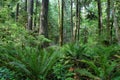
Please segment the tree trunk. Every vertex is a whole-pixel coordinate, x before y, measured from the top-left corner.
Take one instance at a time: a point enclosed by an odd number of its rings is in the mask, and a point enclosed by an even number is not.
[[[34,5],[33,0],[28,0],[28,5],[27,9],[28,13],[28,24],[27,28],[28,30],[32,30],[33,20],[33,3]]]
[[[114,1],[111,1],[111,7],[112,11],[111,9],[112,12],[112,16],[111,22],[110,33],[110,37],[111,41],[110,39],[111,43],[113,43],[113,35],[114,23],[114,16],[115,14],[113,14],[114,13],[116,13],[114,11]]]
[[[18,21],[19,11],[19,3],[17,3],[16,10],[16,23]]]
[[[73,41],[73,0],[71,0],[71,41]]]
[[[49,0],[42,0],[41,10],[40,17],[40,23],[39,34],[45,36],[43,37],[48,38],[48,12],[49,4]],[[48,42],[44,42],[42,45],[43,48],[48,46]]]
[[[110,28],[111,30],[110,25],[110,0],[107,0],[107,38],[110,43],[111,38],[110,40],[110,30],[111,32]]]
[[[60,43],[60,34],[61,36],[60,31],[60,0],[58,0],[58,21],[59,33],[59,45]]]
[[[119,46],[120,44],[120,29],[117,21],[118,21],[116,16],[115,13],[116,15],[116,10],[114,4],[113,5],[113,12],[114,24],[115,32],[116,38],[118,42]]]
[[[78,34],[78,42],[80,39],[80,15],[81,11],[80,2],[78,0],[78,30],[77,28],[78,32],[77,30]]]
[[[79,14],[78,16],[79,10],[79,5],[78,0],[76,0],[76,18],[74,30],[73,37],[74,35],[74,42],[76,42],[77,38],[78,26],[78,20]]]
[[[38,0],[36,0],[36,4],[35,2],[36,5],[35,10],[35,14],[34,23],[34,27],[38,26],[37,25],[37,11],[38,7],[37,9],[38,5]]]
[[[99,28],[98,33],[100,37],[102,33],[102,9],[101,4],[101,0],[97,0],[98,6],[98,30]]]
[[[39,33],[40,35],[44,35],[44,37],[48,38],[48,8],[49,0],[42,0],[41,10],[40,19],[40,26]]]
[[[59,37],[60,41],[60,46],[64,45],[63,44],[63,27],[64,15],[64,0],[62,0],[61,4],[61,8],[60,13],[61,11],[60,18],[60,39]]]
[[[25,0],[25,11],[27,11],[27,0]]]
[[[24,6],[25,4],[24,11],[26,16],[25,17],[25,26],[27,30],[28,23],[27,19],[28,17],[27,13],[28,15],[27,10],[27,2],[28,4],[27,0],[25,0]]]

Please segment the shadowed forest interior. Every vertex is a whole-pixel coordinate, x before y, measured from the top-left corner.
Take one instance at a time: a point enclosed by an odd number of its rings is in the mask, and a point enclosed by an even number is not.
[[[120,80],[120,0],[0,0],[0,80]]]

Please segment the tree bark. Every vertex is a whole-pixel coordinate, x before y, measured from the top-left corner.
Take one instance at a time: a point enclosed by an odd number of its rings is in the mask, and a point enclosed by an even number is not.
[[[19,11],[19,3],[17,3],[16,10],[16,23],[18,21]]]
[[[60,39],[59,37],[60,42],[60,46],[64,45],[63,44],[63,27],[64,15],[64,0],[62,0],[61,4],[61,8],[60,13],[61,11],[60,18]]]
[[[110,30],[111,32],[110,28],[111,30],[110,25],[110,0],[107,0],[107,38],[110,43],[111,38],[110,40]]]
[[[73,41],[73,0],[71,0],[71,41]]]
[[[78,0],[76,0],[76,13],[75,18],[76,18],[74,30],[73,34],[74,38],[74,42],[76,42],[77,38],[78,27],[79,25],[78,24],[79,12],[79,5]]]
[[[41,8],[40,17],[40,23],[39,34],[45,36],[43,37],[48,38],[48,14],[49,4],[49,0],[42,0]],[[41,46],[43,48],[48,47],[48,45],[49,47],[48,42],[44,42]]]
[[[25,11],[27,11],[27,0],[25,0]]]
[[[59,33],[59,41],[58,41],[60,45],[60,34],[61,36],[60,31],[60,0],[58,0],[58,21]]]
[[[116,9],[113,3],[113,12],[114,24],[115,32],[116,38],[118,42],[119,46],[120,44],[120,30],[117,20],[118,22],[116,15]]]
[[[28,5],[27,9],[28,13],[28,24],[27,28],[28,30],[32,30],[33,20],[33,6],[34,2],[33,4],[34,1],[32,0],[28,0]]]
[[[98,33],[100,37],[102,33],[102,9],[101,4],[101,0],[97,0],[98,6],[98,30],[99,28]]]
[[[35,14],[34,23],[34,27],[38,26],[37,25],[37,14],[38,10],[37,12],[38,7],[37,9],[38,5],[38,0],[36,0],[35,5],[36,3],[35,7],[36,5],[35,10]]]
[[[78,34],[78,42],[80,39],[80,15],[81,11],[80,2],[78,0],[78,30],[77,28],[78,32],[77,30]]]
[[[40,26],[39,33],[40,35],[44,35],[45,38],[48,38],[48,8],[49,0],[42,0],[41,10],[40,17]]]

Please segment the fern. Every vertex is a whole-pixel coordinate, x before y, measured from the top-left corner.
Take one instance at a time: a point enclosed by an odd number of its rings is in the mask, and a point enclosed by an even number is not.
[[[41,51],[38,53],[39,52],[35,50],[30,48],[25,48],[27,49],[19,51],[17,52],[21,52],[16,55],[17,56],[19,57],[15,57],[15,55],[9,55],[8,53],[8,56],[10,60],[9,65],[12,65],[10,66],[14,67],[19,70],[23,70],[21,71],[23,72],[27,75],[29,76],[27,77],[31,77],[37,79],[35,78],[40,78],[40,76],[44,77],[44,79],[47,75],[49,70],[51,70],[53,65],[54,65],[59,58],[58,55],[59,54],[55,51],[51,53],[50,53],[45,50]]]
[[[99,74],[99,69],[98,68],[93,61],[83,60],[80,61],[87,64],[91,67],[90,68],[94,70],[96,74]]]
[[[92,74],[92,73],[85,69],[76,69],[75,72],[79,73],[80,76],[85,76],[91,78],[95,80],[102,80],[100,78]]]

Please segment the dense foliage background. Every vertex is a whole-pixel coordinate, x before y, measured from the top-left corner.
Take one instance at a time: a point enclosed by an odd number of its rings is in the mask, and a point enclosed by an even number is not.
[[[120,14],[120,0],[49,0],[0,0],[0,80],[120,80]]]

